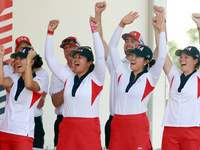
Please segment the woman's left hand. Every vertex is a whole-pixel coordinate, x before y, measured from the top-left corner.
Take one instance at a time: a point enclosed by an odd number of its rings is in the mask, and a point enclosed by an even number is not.
[[[36,55],[36,53],[32,48],[29,52],[28,50],[28,54],[27,59],[31,61]]]

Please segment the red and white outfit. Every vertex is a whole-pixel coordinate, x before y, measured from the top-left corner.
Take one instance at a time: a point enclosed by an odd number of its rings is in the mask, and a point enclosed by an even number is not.
[[[162,125],[165,127],[164,129],[162,147],[163,150],[166,150],[170,148],[170,150],[189,150],[187,149],[195,150],[199,150],[200,148],[200,97],[200,71],[199,69],[191,75],[180,92],[178,92],[178,89],[180,85],[181,80],[180,77],[182,73],[181,72],[175,65],[172,65],[172,67],[167,77],[170,84],[170,88],[169,97]],[[170,137],[171,141],[169,143],[169,139]]]
[[[35,72],[36,74],[37,75],[45,79],[44,82],[45,80],[44,87],[44,92],[48,93],[49,78],[48,73],[45,69],[41,68]],[[3,67],[4,73],[4,77],[6,77],[10,76],[13,72],[13,67],[10,65],[4,65]],[[38,109],[37,107],[36,107],[34,115],[34,117],[42,116],[43,114],[43,108]],[[7,104],[9,98],[9,94],[7,91],[6,93],[6,102]]]
[[[107,67],[110,74],[110,87],[109,102],[109,111],[111,116],[114,116],[114,112],[115,100],[117,97],[117,85],[118,83],[115,71],[113,66],[112,63],[110,56],[110,54],[109,52],[107,59],[107,61],[105,63]],[[130,67],[130,63],[126,58],[125,56],[125,58],[121,60],[128,69],[131,70]]]
[[[13,82],[12,88],[11,88],[8,101],[6,102],[6,106],[3,118],[0,127],[0,144],[1,148],[6,150],[8,149],[3,146],[11,144],[12,148],[13,147],[12,143],[11,139],[12,140],[19,138],[23,139],[26,138],[30,139],[30,143],[32,141],[33,143],[34,133],[34,112],[37,105],[42,95],[44,84],[44,79],[36,75],[33,79],[35,81],[39,84],[40,88],[40,91],[36,92],[31,91],[27,89],[24,87],[21,92],[18,93],[17,91],[20,87],[18,85],[22,82],[19,82],[20,77],[21,79],[21,74],[16,73],[11,75],[10,76]],[[9,136],[8,140],[10,140],[11,141],[5,141],[5,140]],[[15,145],[18,143],[13,143]]]
[[[54,74],[65,84],[64,97],[64,103],[62,113],[64,118],[59,127],[59,137],[58,141],[57,150],[66,150],[70,149],[77,150],[101,150],[100,130],[99,113],[99,100],[103,86],[104,81],[105,77],[105,70],[104,51],[102,42],[100,37],[98,33],[93,33],[93,39],[96,59],[95,60],[95,66],[94,70],[87,75],[83,80],[77,90],[74,97],[72,94],[72,90],[74,83],[74,79],[76,75],[75,73],[58,63],[58,61],[54,58],[53,53],[53,36],[47,35],[45,51],[45,58],[49,67]]]
[[[117,98],[115,104],[115,114],[113,119],[111,123],[111,136],[109,146],[109,150],[134,149],[152,149],[150,140],[149,127],[149,122],[148,118],[146,114],[147,109],[147,105],[151,94],[154,89],[159,78],[162,70],[166,55],[167,48],[166,43],[165,34],[164,32],[160,33],[159,38],[159,51],[158,58],[156,62],[153,67],[151,67],[149,71],[142,74],[131,87],[127,92],[125,91],[130,79],[131,72],[123,63],[120,58],[117,47],[119,42],[120,36],[122,32],[123,28],[118,26],[113,35],[110,42],[109,47],[111,59],[113,63],[114,68],[116,72],[118,80]]]

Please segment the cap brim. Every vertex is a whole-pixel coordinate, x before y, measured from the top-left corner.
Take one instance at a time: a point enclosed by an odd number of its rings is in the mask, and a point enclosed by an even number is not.
[[[64,48],[65,43],[64,43],[60,45],[60,48]]]
[[[124,40],[129,36],[133,37],[129,34],[126,33],[122,35],[122,37]]]
[[[60,46],[60,48],[65,48],[63,47],[67,44],[79,47],[77,46],[77,42],[76,44],[69,43],[65,42],[67,43],[62,43]]]
[[[17,57],[16,53],[12,53],[10,56],[10,58],[16,58]]]
[[[133,53],[138,56],[140,57],[144,57],[145,56],[141,55],[140,51],[139,53],[137,49],[128,49],[127,52],[129,54]]]
[[[19,53],[12,53],[10,56],[10,58],[16,58],[18,56],[22,58],[26,58],[23,54]],[[35,57],[34,56],[34,58],[35,58]]]
[[[79,52],[75,50],[72,50],[69,54],[70,57],[74,57],[75,54]]]
[[[122,35],[122,37],[125,41],[126,39],[126,38],[130,36],[131,37],[135,39],[136,40],[141,44],[145,44],[144,43],[143,41],[139,41],[134,37],[131,35],[127,33],[126,33]]]
[[[180,50],[180,49],[176,51],[175,54],[176,56],[180,56],[183,51],[184,50]]]

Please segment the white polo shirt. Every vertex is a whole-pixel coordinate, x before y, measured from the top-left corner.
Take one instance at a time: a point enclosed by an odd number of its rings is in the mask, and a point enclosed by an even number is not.
[[[115,101],[117,98],[117,86],[118,82],[117,81],[117,77],[114,69],[112,63],[110,56],[110,54],[108,54],[107,61],[106,60],[106,65],[110,74],[110,84],[109,99],[109,107],[110,115],[114,116],[114,113]],[[130,63],[126,58],[126,56],[122,61],[129,70],[130,68]]]
[[[38,83],[40,87],[40,91],[38,92],[34,92],[29,90],[24,87],[17,98],[18,99],[15,99],[16,93],[18,86],[18,80],[20,79],[21,75],[16,73],[9,76],[13,79],[13,84],[11,90],[10,89],[9,99],[5,109],[4,115],[0,126],[0,131],[17,135],[27,136],[33,138],[34,136],[34,124],[35,126],[34,119],[34,115],[35,107],[37,107],[38,102],[42,95],[44,84],[45,83],[41,82],[45,80],[36,75],[36,77],[32,79]]]
[[[40,70],[36,71],[36,75],[37,75],[45,79],[44,82],[45,80],[44,87],[44,92],[48,93],[49,78],[48,73],[45,69],[41,68]],[[13,67],[10,65],[4,65],[3,67],[4,73],[4,77],[6,77],[10,76],[13,72]],[[36,108],[35,112],[34,117],[42,116],[43,114],[43,108],[39,109],[36,107],[35,110]],[[7,102],[9,97],[9,93],[7,91],[6,93],[6,104]]]
[[[45,81],[44,85],[45,83],[44,88],[44,92],[48,93],[49,80],[49,76],[47,71],[45,69],[41,68],[41,69],[35,72],[37,76],[38,75],[40,77],[44,78],[45,80],[43,81]],[[35,112],[34,117],[38,117],[43,115],[43,108],[38,109],[37,106]]]
[[[179,93],[178,90],[181,80],[180,81],[181,71],[174,65],[173,65],[170,71],[170,72],[167,76],[171,89],[170,87],[169,97],[164,117],[162,125],[164,126],[179,127],[186,127],[199,126],[200,122],[200,76],[200,72],[199,68],[194,74],[192,74],[182,89]]]
[[[74,78],[76,75],[75,73],[63,66],[54,58],[53,43],[53,36],[49,35],[47,35],[45,48],[45,58],[50,69],[53,73],[54,74],[60,79],[65,86],[64,93],[64,99],[63,112],[62,110],[63,117],[75,117],[90,118],[99,117],[99,100],[102,90],[105,77],[105,70],[104,50],[102,42],[98,32],[92,34],[93,38],[94,47],[96,59],[95,57],[95,67],[93,71],[86,76],[80,84],[75,93],[75,96],[72,96],[72,90],[74,83]]]
[[[118,26],[113,35],[109,44],[109,50],[113,66],[117,75],[118,86],[117,89],[117,97],[115,105],[115,114],[126,115],[143,113],[147,111],[147,106],[150,96],[156,85],[159,79],[165,60],[167,49],[165,34],[166,33],[162,32],[159,35],[159,48],[158,57],[155,64],[153,65],[147,73],[143,73],[130,88],[127,93],[126,90],[127,86],[129,83],[131,72],[123,63],[120,58],[120,56],[117,49],[120,37],[121,34],[123,29],[119,26]]]
[[[59,92],[64,89],[64,85],[53,73],[51,77],[51,82],[49,90],[50,97],[51,96],[56,93]],[[60,115],[62,115],[63,104],[61,104],[61,105],[55,108],[55,114]],[[68,65],[65,66],[66,68],[71,70],[68,66]]]

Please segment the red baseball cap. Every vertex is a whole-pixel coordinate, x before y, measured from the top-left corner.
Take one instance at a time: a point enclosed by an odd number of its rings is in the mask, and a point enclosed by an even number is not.
[[[126,33],[122,35],[122,37],[124,40],[129,36],[133,37],[134,38],[138,41],[141,43],[139,44],[144,44],[144,41],[142,36],[141,33],[140,33],[136,31],[131,31],[130,33]]]
[[[61,45],[59,46],[62,48],[64,48],[65,44],[69,44],[80,47],[81,46],[80,43],[76,37],[71,36],[69,37],[68,37],[62,41]]]
[[[15,48],[22,42],[26,42],[31,45],[30,39],[28,37],[24,36],[22,36],[18,37],[15,41]]]

